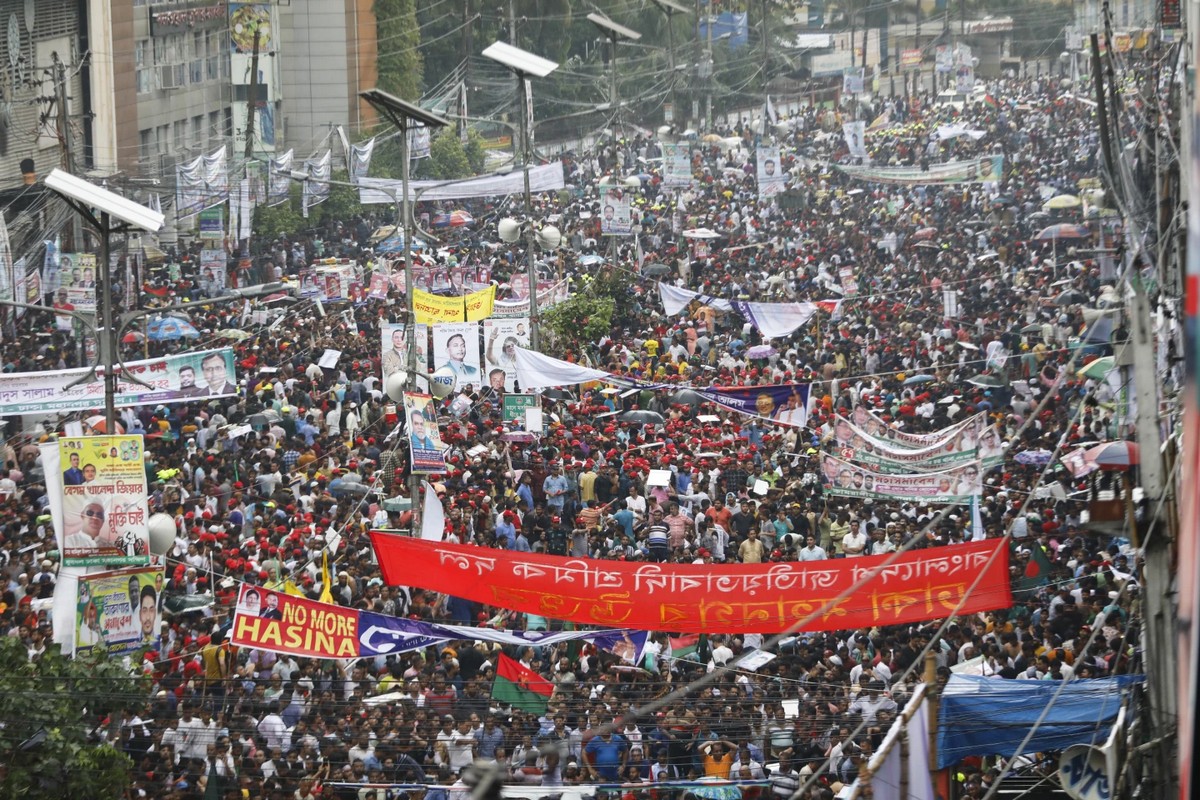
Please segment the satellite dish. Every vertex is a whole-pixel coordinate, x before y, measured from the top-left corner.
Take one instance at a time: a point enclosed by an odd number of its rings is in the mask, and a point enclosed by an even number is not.
[[[517,242],[520,238],[522,226],[518,221],[510,218],[503,218],[498,224],[498,233],[500,238],[503,242],[511,244]]]
[[[556,226],[550,225],[544,225],[537,233],[537,239],[539,244],[543,249],[550,250],[554,250],[561,244],[562,238],[561,232]]]

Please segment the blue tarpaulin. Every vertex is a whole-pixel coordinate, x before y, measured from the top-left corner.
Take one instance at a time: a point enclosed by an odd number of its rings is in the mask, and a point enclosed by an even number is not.
[[[1011,680],[953,674],[942,693],[937,740],[938,767],[944,768],[972,755],[1013,756],[1060,686],[1059,681]],[[1145,680],[1140,674],[1099,679],[1075,680],[1066,686],[1022,752],[1026,754],[1063,749],[1074,744],[1101,744],[1106,740],[1120,707],[1123,694],[1131,686]]]

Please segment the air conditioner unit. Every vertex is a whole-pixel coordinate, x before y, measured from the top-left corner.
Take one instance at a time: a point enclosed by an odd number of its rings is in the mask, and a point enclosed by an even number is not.
[[[159,88],[163,90],[172,90],[178,88],[178,84],[175,78],[175,73],[173,65],[163,65],[158,68],[159,72]]]

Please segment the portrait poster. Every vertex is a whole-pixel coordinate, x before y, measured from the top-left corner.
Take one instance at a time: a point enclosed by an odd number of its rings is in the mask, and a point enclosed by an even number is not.
[[[518,318],[486,319],[483,324],[483,341],[485,382],[494,390],[500,392],[515,392],[516,371],[515,352],[516,347],[528,348],[530,344],[529,321],[527,317]]]
[[[610,189],[603,193],[601,213],[601,234],[606,235],[627,236],[632,234],[632,219],[631,196],[628,192],[618,189]]]
[[[770,199],[785,189],[786,175],[783,171],[780,156],[780,149],[775,146],[756,148],[756,163],[758,191],[760,199]]]
[[[440,436],[434,399],[430,395],[406,392],[403,396],[405,415],[405,422],[411,453],[412,472],[418,474],[439,473],[445,471],[444,446]]]
[[[454,374],[454,390],[462,390],[469,386],[480,388],[484,384],[479,342],[480,322],[463,322],[432,325],[433,343],[431,364],[435,372],[444,368],[448,369]]]
[[[147,523],[147,483],[142,436],[138,435],[64,437],[58,440],[63,544],[63,565],[68,566],[138,566],[148,564],[150,555]]]
[[[405,369],[408,362],[407,339],[407,327],[401,323],[384,323],[380,325],[381,335],[381,367],[382,377],[385,382],[390,375],[397,371]],[[416,371],[419,376],[429,373],[428,350],[428,325],[418,324],[416,328]],[[427,389],[427,380],[418,376],[418,386]]]
[[[831,496],[862,498],[930,504],[969,504],[973,498],[982,495],[982,465],[977,461],[949,469],[931,472],[902,474],[884,473],[846,461],[829,454],[821,454],[821,473],[825,482],[824,493]]]
[[[164,567],[145,567],[79,576],[77,584],[75,641],[75,654],[104,650],[110,655],[132,654],[140,649],[160,650],[164,578]]]

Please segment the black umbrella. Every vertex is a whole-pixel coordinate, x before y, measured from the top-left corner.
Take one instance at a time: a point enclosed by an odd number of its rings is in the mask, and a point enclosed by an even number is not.
[[[544,390],[543,396],[551,400],[561,400],[574,401],[575,399],[573,395],[569,390],[557,388],[552,388]]]
[[[1063,292],[1055,298],[1055,303],[1060,306],[1064,306],[1078,304],[1083,304],[1088,302],[1088,297],[1081,292],[1072,289]]]
[[[642,270],[643,274],[650,276],[661,276],[669,274],[671,271],[671,267],[662,263],[651,263],[644,266]]]
[[[618,421],[644,425],[660,425],[664,423],[664,417],[660,414],[656,412],[644,410],[633,410],[622,414],[618,417]]]
[[[678,404],[687,405],[695,408],[707,401],[704,397],[698,393],[690,389],[683,389],[674,393],[671,397],[671,404]]]

